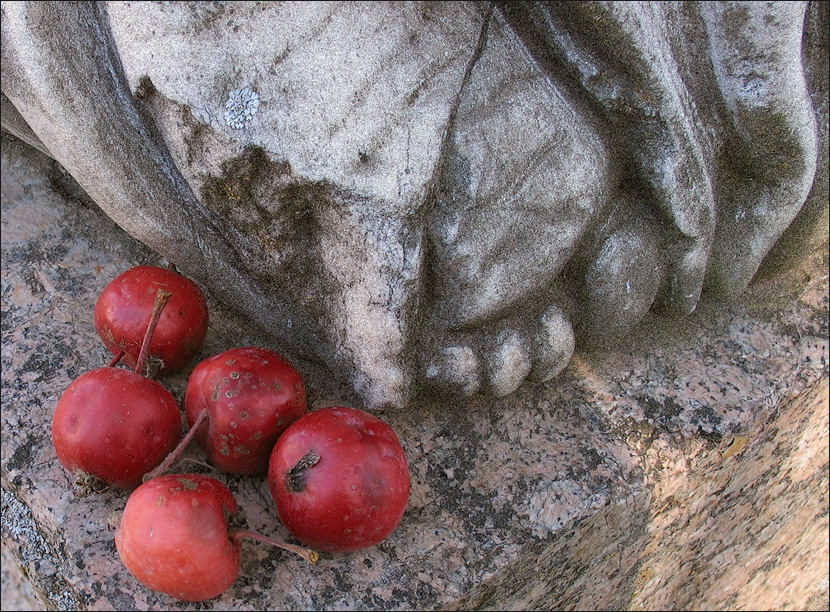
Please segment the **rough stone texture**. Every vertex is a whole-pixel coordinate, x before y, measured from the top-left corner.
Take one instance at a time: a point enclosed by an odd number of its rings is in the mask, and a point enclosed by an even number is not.
[[[317,566],[257,544],[244,545],[241,577],[225,594],[204,604],[185,604],[146,590],[119,563],[111,531],[128,494],[108,489],[82,496],[56,458],[48,430],[57,399],[74,377],[109,360],[91,321],[94,300],[109,280],[133,264],[165,261],[105,218],[57,164],[16,139],[2,135],[2,443],[0,481],[2,485],[3,598],[34,594],[36,609],[407,609],[642,608],[826,609],[828,594],[828,262],[826,244],[786,273],[758,280],[745,301],[726,307],[702,307],[682,324],[650,314],[624,347],[588,353],[580,350],[555,380],[525,382],[506,398],[422,398],[383,415],[399,434],[410,462],[414,488],[400,527],[380,546],[347,555],[324,554]],[[227,307],[208,289],[211,325],[199,359],[234,346],[261,343],[292,358],[306,378],[313,408],[340,402],[361,406],[361,397],[329,371],[303,359]],[[262,479],[217,474],[236,494],[251,528],[286,537]],[[176,470],[207,471],[203,451],[195,446]],[[181,402],[187,373],[164,380]],[[520,353],[506,351],[501,355],[521,361]]]
[[[828,425],[828,387],[824,379],[773,415],[742,433],[718,442],[687,438],[678,443],[659,434],[644,455],[655,486],[646,494],[608,505],[560,535],[553,543],[533,546],[533,552],[444,609],[528,610],[533,609],[643,609],[664,610],[701,609],[774,610],[797,609],[819,610],[828,608],[828,450],[826,440]]]
[[[118,225],[213,291],[219,301],[254,321],[298,356],[328,365],[373,409],[402,406],[432,391],[501,397],[514,392],[527,376],[541,381],[563,371],[575,347],[613,346],[655,312],[687,316],[709,297],[739,297],[766,258],[784,264],[787,254],[824,240],[828,186],[828,3],[379,3],[101,3],[3,2],[2,12],[3,127],[55,158]]]
[[[24,574],[18,561],[3,540],[2,547],[2,579],[0,583],[2,590],[1,596],[4,609],[24,611],[33,611],[42,609],[43,605],[34,593],[32,584]]]

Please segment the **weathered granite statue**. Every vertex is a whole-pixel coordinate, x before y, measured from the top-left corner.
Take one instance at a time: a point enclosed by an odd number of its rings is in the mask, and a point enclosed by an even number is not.
[[[2,2],[2,126],[57,159],[112,219],[234,307],[254,319],[299,356],[320,360],[349,378],[369,408],[404,405],[414,389],[507,395],[526,378],[549,379],[567,365],[575,346],[621,339],[652,309],[679,316],[691,313],[703,296],[738,296],[786,231],[796,245],[800,228],[823,213],[827,196],[828,12],[827,3],[510,3]]]

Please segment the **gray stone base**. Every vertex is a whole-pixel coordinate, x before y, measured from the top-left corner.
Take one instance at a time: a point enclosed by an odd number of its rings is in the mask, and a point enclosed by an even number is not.
[[[75,609],[606,609],[721,608],[828,609],[828,288],[826,242],[786,276],[763,278],[749,288],[753,299],[703,308],[682,322],[650,318],[621,348],[579,353],[557,379],[542,383],[526,382],[505,398],[414,400],[404,409],[383,415],[399,434],[410,462],[413,486],[409,507],[398,529],[380,546],[347,555],[323,554],[317,566],[258,544],[244,544],[241,577],[222,596],[205,604],[185,604],[146,589],[121,565],[114,546],[112,526],[127,500],[127,493],[108,489],[82,496],[55,456],[50,437],[51,418],[58,398],[72,379],[110,359],[93,326],[92,313],[97,295],[116,274],[138,263],[164,263],[161,258],[127,236],[76,190],[52,161],[4,133],[2,151],[2,481],[3,605]],[[287,354],[304,374],[313,408],[340,402],[362,407],[355,394],[330,382],[339,378],[290,354],[208,294],[212,322],[199,359],[235,346],[258,343]],[[249,528],[290,538],[277,519],[264,479],[221,475],[245,510]],[[205,471],[203,452],[194,446],[176,471]],[[163,380],[181,401],[187,374]]]

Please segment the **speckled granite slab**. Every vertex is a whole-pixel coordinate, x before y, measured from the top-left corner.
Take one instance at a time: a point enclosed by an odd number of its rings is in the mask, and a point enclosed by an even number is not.
[[[561,376],[544,384],[525,383],[516,393],[498,400],[414,401],[406,410],[382,415],[399,433],[410,462],[413,486],[409,507],[399,528],[380,546],[347,555],[323,554],[317,566],[258,544],[244,544],[241,576],[224,595],[203,604],[185,604],[146,589],[122,567],[114,546],[112,525],[126,502],[127,493],[107,489],[82,496],[57,460],[50,439],[50,422],[58,397],[75,376],[109,361],[91,320],[94,301],[107,282],[132,265],[164,262],[108,221],[47,158],[4,134],[2,150],[2,519],[4,604],[62,609],[230,609],[641,608],[827,608],[828,464],[828,287],[826,255],[820,254],[787,275],[758,281],[745,302],[708,308],[679,323],[650,318],[623,348],[577,356]],[[212,321],[199,359],[243,343],[283,350],[259,330],[209,297]],[[220,476],[244,506],[249,528],[290,538],[277,519],[264,478]],[[295,361],[306,379],[313,407],[339,402],[360,406],[354,393],[336,386],[322,365]],[[207,471],[200,448],[193,447],[177,471]],[[187,374],[163,380],[181,401]]]

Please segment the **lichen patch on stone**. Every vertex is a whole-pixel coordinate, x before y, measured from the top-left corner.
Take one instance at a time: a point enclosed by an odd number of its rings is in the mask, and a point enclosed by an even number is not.
[[[236,129],[241,129],[246,127],[249,122],[257,112],[260,101],[259,96],[256,92],[247,87],[244,87],[231,92],[225,104],[225,111],[224,116],[226,124],[230,127]]]

